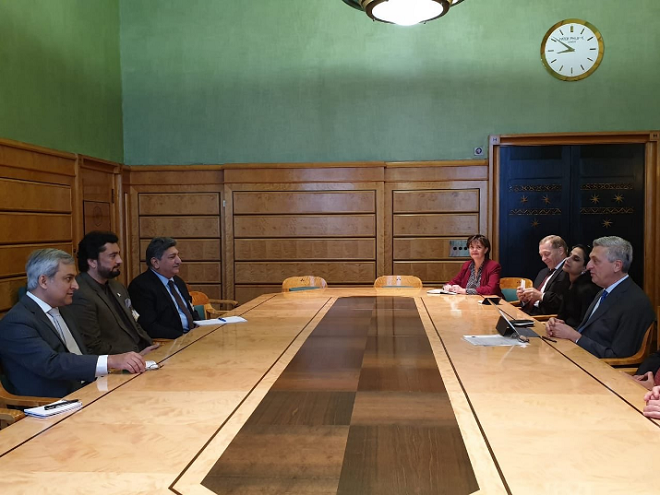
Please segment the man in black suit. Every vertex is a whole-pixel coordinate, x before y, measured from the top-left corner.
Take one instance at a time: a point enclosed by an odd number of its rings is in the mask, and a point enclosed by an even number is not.
[[[558,338],[569,339],[598,358],[625,357],[633,355],[639,350],[646,330],[655,320],[655,314],[648,298],[641,288],[634,283],[628,274],[632,259],[632,247],[629,242],[619,237],[612,236],[595,239],[587,268],[591,274],[593,282],[603,289],[596,296],[589,308],[578,328],[574,329],[558,319],[549,319],[547,327],[548,334]]]
[[[133,305],[139,314],[139,323],[152,338],[166,338],[173,339],[178,337],[195,327],[194,319],[199,319],[190,302],[191,298],[184,281],[178,276],[181,260],[176,245],[176,240],[168,237],[156,237],[151,241],[146,250],[147,270],[135,278],[130,284],[128,288]]]
[[[87,355],[83,339],[76,329],[75,320],[65,306],[71,304],[74,292],[78,287],[75,277],[75,260],[68,253],[54,249],[40,249],[31,254],[26,265],[28,291],[0,322],[0,357],[9,385],[10,391],[19,395],[62,397],[80,388],[83,384],[108,373],[108,369],[120,369],[139,374],[145,370],[145,361],[139,353],[131,352],[115,355]]]
[[[531,315],[552,314],[558,313],[562,303],[564,293],[570,285],[570,281],[567,275],[562,269],[564,261],[568,255],[568,248],[566,243],[560,236],[550,235],[541,240],[539,244],[539,254],[546,267],[539,272],[534,282],[534,287],[528,288],[518,288],[517,293],[523,311]]]
[[[77,253],[79,273],[76,279],[80,288],[74,293],[71,311],[76,319],[77,326],[82,334],[87,348],[90,352],[98,354],[111,354],[133,351],[145,354],[152,349],[152,340],[137,322],[137,314],[133,308],[126,288],[120,283],[113,279],[120,275],[121,258],[118,238],[114,233],[93,231],[85,235],[79,244]]]

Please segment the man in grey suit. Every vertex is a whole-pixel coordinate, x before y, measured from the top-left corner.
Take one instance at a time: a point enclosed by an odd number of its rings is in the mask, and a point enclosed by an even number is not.
[[[86,355],[85,343],[77,330],[74,319],[66,307],[72,302],[73,295],[78,286],[75,279],[75,260],[68,253],[54,249],[40,249],[31,254],[26,265],[28,293],[0,320],[0,358],[11,392],[20,395],[62,397],[81,387],[84,382],[90,382],[99,376],[106,375],[109,369],[121,369],[136,374],[145,371],[145,361],[139,353],[131,352],[115,355]]]
[[[639,350],[646,330],[656,319],[651,303],[642,289],[633,282],[628,273],[632,260],[632,247],[629,242],[619,237],[612,236],[595,239],[587,268],[591,274],[593,282],[603,288],[596,296],[579,327],[575,329],[567,325],[561,320],[552,318],[548,321],[547,330],[550,336],[571,340],[581,347],[599,358],[626,357],[633,355]]]
[[[152,349],[152,340],[137,322],[138,315],[133,308],[126,288],[114,278],[120,275],[121,259],[118,238],[114,233],[93,231],[85,235],[79,244],[77,253],[79,273],[76,279],[80,288],[74,293],[71,309],[89,352],[101,354],[112,354],[132,351],[144,354]]]

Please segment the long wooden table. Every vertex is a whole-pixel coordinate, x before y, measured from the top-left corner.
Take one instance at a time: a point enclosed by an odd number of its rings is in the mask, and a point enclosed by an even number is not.
[[[466,493],[525,494],[657,493],[652,477],[660,459],[660,424],[642,416],[644,388],[567,341],[549,342],[534,338],[527,347],[474,347],[462,339],[464,334],[492,334],[499,315],[494,307],[480,305],[478,296],[427,295],[425,290],[350,288],[264,295],[236,309],[248,323],[199,328],[150,354],[163,368],[140,375],[111,374],[73,394],[85,404],[80,411],[47,419],[27,418],[0,432],[0,493],[207,493],[458,493],[453,483]],[[339,307],[362,309],[343,317]],[[309,397],[324,404],[321,414]],[[445,479],[435,475],[450,464]]]

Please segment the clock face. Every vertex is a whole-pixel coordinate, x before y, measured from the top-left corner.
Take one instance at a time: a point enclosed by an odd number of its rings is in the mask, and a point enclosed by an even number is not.
[[[585,21],[576,19],[568,19],[555,24],[546,34],[541,45],[541,58],[547,70],[556,78],[567,81],[576,81],[587,77],[597,69],[603,57],[604,49],[602,37],[596,27]]]

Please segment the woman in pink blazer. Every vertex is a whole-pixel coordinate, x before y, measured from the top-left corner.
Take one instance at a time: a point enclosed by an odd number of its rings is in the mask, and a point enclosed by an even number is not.
[[[478,234],[470,236],[467,240],[467,245],[472,259],[464,264],[458,274],[445,286],[445,290],[449,290],[460,294],[483,295],[495,295],[503,297],[500,288],[500,278],[501,268],[500,264],[494,261],[489,259],[490,249],[490,242],[485,236]]]

